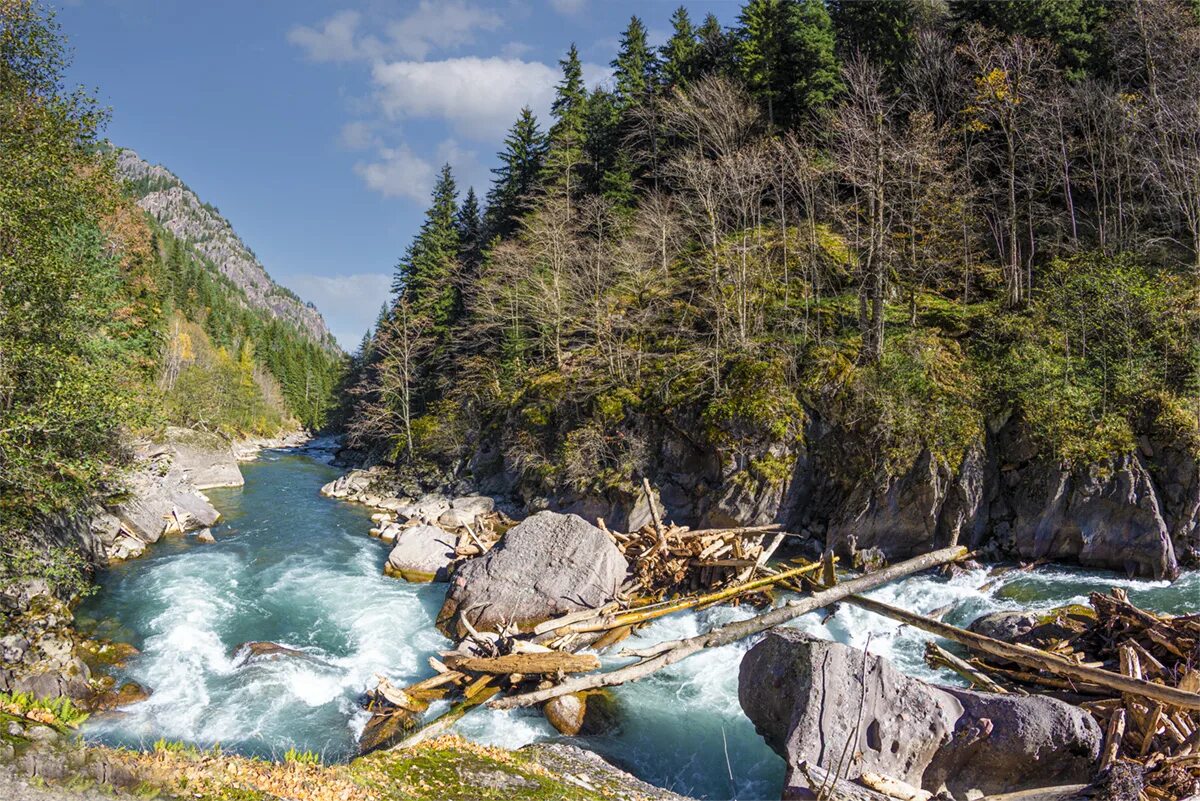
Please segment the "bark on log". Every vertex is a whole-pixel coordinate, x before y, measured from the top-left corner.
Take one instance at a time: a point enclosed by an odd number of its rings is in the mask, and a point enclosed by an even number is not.
[[[1063,657],[1025,645],[1008,643],[963,629],[871,599],[852,594],[847,600],[863,608],[930,632],[978,651],[1030,667],[1100,686],[1119,693],[1125,693],[1162,702],[1167,705],[1188,709],[1200,709],[1200,695],[1164,685],[1156,684],[1099,668],[1077,664]]]
[[[619,669],[569,680],[555,687],[500,699],[491,705],[496,708],[514,708],[537,704],[561,695],[638,680],[705,649],[725,645],[764,631],[841,600],[855,593],[869,591],[892,581],[931,567],[935,567],[964,558],[968,550],[963,547],[953,547],[940,550],[893,565],[871,574],[848,581],[805,598],[791,601],[786,605],[743,621],[736,622],[688,639],[663,644],[668,650]]]
[[[580,673],[600,669],[600,660],[593,654],[576,654],[552,651],[542,653],[512,654],[494,657],[448,656],[445,661],[448,666],[455,670],[500,675],[519,673],[523,675],[565,673]]]

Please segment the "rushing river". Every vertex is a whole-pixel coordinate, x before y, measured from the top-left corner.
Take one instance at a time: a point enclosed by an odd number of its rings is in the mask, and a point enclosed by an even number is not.
[[[433,627],[446,585],[418,585],[382,576],[387,546],[365,535],[371,523],[367,508],[321,497],[317,490],[341,472],[297,453],[267,452],[258,461],[243,465],[246,487],[207,492],[223,514],[214,545],[199,544],[192,538],[166,537],[143,558],[115,567],[102,578],[102,590],[78,611],[103,636],[130,642],[142,651],[120,673],[154,690],[149,700],[88,721],[84,734],[93,741],[146,748],[161,738],[279,757],[289,748],[317,751],[330,760],[350,758],[366,717],[354,701],[382,673],[401,686],[432,674],[426,658],[450,645]],[[778,797],[785,765],[758,737],[737,701],[737,667],[749,642],[702,653],[648,679],[616,690],[623,723],[617,732],[580,741],[645,780],[684,794],[716,799]],[[944,620],[960,625],[996,609],[1045,608],[1086,600],[1087,592],[1121,586],[1141,605],[1167,613],[1195,612],[1200,594],[1200,573],[1191,573],[1175,583],[1122,580],[1110,575],[1056,568],[1009,574],[982,593],[978,588],[990,581],[983,570],[947,581],[920,576],[879,590],[871,595],[923,613],[952,605]],[[796,621],[798,628],[887,656],[909,673],[931,677],[921,658],[926,635],[845,604],[829,621],[819,612]],[[457,731],[476,740],[511,748],[556,735],[538,711],[497,712],[484,709],[462,719]],[[750,615],[751,610],[717,609],[662,618],[626,642],[637,645],[694,634],[714,624]],[[237,645],[249,641],[273,641],[312,655],[243,664],[234,656]]]

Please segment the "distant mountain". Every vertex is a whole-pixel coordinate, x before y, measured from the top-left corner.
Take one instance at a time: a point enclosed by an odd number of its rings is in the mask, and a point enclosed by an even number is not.
[[[117,176],[125,181],[140,207],[157,220],[165,229],[187,244],[244,293],[250,305],[294,325],[332,353],[341,351],[314,304],[304,302],[293,292],[275,282],[253,252],[240,238],[228,220],[221,215],[216,207],[202,201],[180,178],[163,166],[146,162],[134,150],[122,149],[117,152]]]

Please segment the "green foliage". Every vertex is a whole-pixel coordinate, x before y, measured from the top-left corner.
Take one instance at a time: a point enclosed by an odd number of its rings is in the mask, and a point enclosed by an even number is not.
[[[86,561],[78,551],[71,548],[56,547],[46,548],[27,545],[15,540],[0,547],[0,590],[13,584],[44,579],[59,596],[66,598],[85,597],[96,590],[90,581],[90,569]]]
[[[610,65],[613,69],[614,91],[618,106],[623,112],[646,101],[655,84],[658,64],[655,52],[648,46],[646,26],[637,15],[631,17],[629,24],[622,34],[617,56]]]
[[[731,358],[726,365],[720,391],[708,404],[702,414],[708,436],[721,446],[735,448],[741,444],[758,442],[764,439],[783,444],[793,444],[799,439],[806,415],[789,384],[782,365],[774,361],[762,361],[742,355]]]
[[[50,698],[39,698],[31,693],[0,693],[0,709],[41,720],[62,731],[77,728],[89,718],[89,714],[75,706],[71,699],[66,697]]]
[[[700,74],[697,69],[697,62],[700,52],[700,45],[686,7],[680,6],[673,14],[671,19],[673,31],[672,35],[659,51],[663,77],[668,85],[682,87]]]
[[[1195,387],[1200,314],[1188,305],[1188,282],[1165,271],[1148,268],[1133,258],[1088,254],[1052,262],[1027,314],[990,319],[987,356],[998,405],[1014,407],[1041,445],[1063,463],[1086,465],[1132,449],[1136,431],[1147,418],[1160,421],[1171,438],[1195,439],[1196,417],[1179,411],[1183,394]]]
[[[829,14],[822,0],[750,0],[740,13],[737,51],[744,80],[752,92],[765,105],[769,122],[786,127],[800,123],[832,100],[840,90],[839,68],[834,52],[835,38]]]
[[[322,764],[321,756],[316,752],[305,750],[301,751],[294,748],[289,748],[284,757],[284,762],[305,765],[318,765]]]
[[[411,305],[414,313],[428,320],[431,332],[438,338],[445,335],[458,303],[455,287],[452,280],[462,244],[457,223],[457,192],[450,165],[443,166],[433,192],[432,203],[417,235],[404,257],[397,266],[392,288],[395,294],[404,296]]]
[[[539,129],[537,120],[531,109],[527,105],[522,111],[504,141],[504,149],[498,155],[500,166],[491,170],[496,177],[487,199],[488,204],[485,220],[489,237],[510,235],[515,230],[518,218],[530,208],[533,194],[539,187],[544,168],[548,146],[545,135]]]
[[[971,446],[983,442],[982,391],[978,376],[957,342],[939,337],[931,331],[918,329],[896,333],[886,344],[882,359],[876,364],[857,365],[845,347],[823,346],[813,348],[804,380],[811,403],[820,408],[826,420],[853,434],[840,443],[853,467],[846,473],[872,475],[881,470],[891,475],[906,472],[926,449],[940,462],[956,469]]]

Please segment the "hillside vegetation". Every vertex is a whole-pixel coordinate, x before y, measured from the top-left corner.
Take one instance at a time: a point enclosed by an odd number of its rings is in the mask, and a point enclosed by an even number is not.
[[[676,10],[668,43],[654,50],[637,16],[623,33],[609,84],[588,89],[574,45],[565,56],[550,119],[543,125],[525,108],[505,139],[486,202],[460,192],[447,165],[434,188],[425,222],[396,269],[395,295],[354,360],[352,435],[357,445],[420,475],[475,479],[535,502],[596,509],[589,499],[634,498],[640,475],[654,477],[673,516],[723,522],[775,516],[801,456],[811,465],[819,438],[823,481],[841,503],[865,486],[887,487],[922,464],[932,465],[935,494],[984,449],[1000,469],[1011,462],[1110,476],[1141,441],[1194,457],[1200,450],[1200,313],[1200,31],[1193,8],[1176,2],[870,2],[750,0],[732,28]]]
[[[114,170],[115,154],[98,139],[106,115],[87,94],[63,88],[64,44],[51,14],[28,0],[1,0],[0,9],[0,273],[0,574],[28,570],[37,557],[22,549],[23,532],[47,515],[68,511],[100,489],[118,487],[123,438],[130,434],[153,434],[171,423],[229,435],[268,434],[301,426],[317,429],[327,423],[342,365],[339,353],[268,310],[251,304],[245,293],[188,242],[175,237],[137,207]]]

